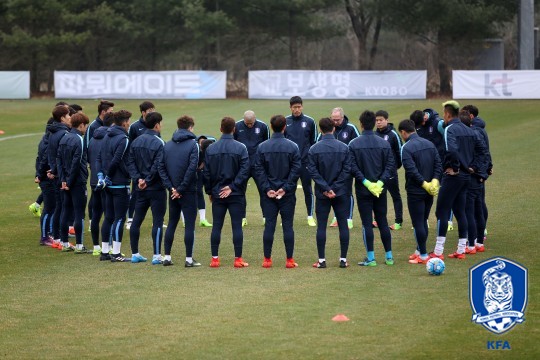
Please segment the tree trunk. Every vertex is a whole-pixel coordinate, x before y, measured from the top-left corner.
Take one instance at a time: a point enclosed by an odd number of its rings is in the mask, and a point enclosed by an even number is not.
[[[377,53],[379,36],[382,25],[382,20],[380,16],[378,16],[376,22],[370,53],[369,61],[367,66],[368,70],[372,70],[373,68],[374,61]]]
[[[439,41],[437,45],[438,55],[438,66],[440,86],[440,95],[451,95],[451,73],[450,68],[448,64],[448,47],[447,43],[439,38]]]
[[[290,69],[298,69],[298,43],[296,27],[295,22],[295,13],[293,10],[289,10],[289,47],[290,65]]]

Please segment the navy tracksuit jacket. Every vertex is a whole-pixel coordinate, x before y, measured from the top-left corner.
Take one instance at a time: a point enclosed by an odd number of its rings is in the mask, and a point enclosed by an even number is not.
[[[109,177],[113,186],[122,186],[129,187],[130,183],[130,177],[127,166],[127,163],[129,151],[129,141],[127,131],[120,126],[113,126],[107,129],[107,134],[104,139],[105,140],[102,148],[97,157],[97,172]]]
[[[103,122],[99,116],[89,125],[89,126],[85,134],[84,139],[84,144],[87,149],[88,147],[90,142],[93,137],[95,131],[99,128],[103,126]]]
[[[147,128],[144,122],[144,120],[141,116],[138,120],[131,124],[128,130],[128,136],[130,141],[132,142],[138,137],[145,133],[147,130]]]
[[[252,167],[255,161],[255,156],[257,151],[257,147],[263,142],[270,138],[270,132],[268,126],[263,122],[257,119],[254,124],[252,128],[246,126],[243,120],[236,121],[236,127],[234,135],[234,139],[242,143],[246,146],[250,160],[250,164]]]
[[[93,189],[97,184],[98,180],[97,175],[97,159],[99,153],[103,147],[105,140],[105,136],[107,135],[107,131],[109,127],[101,126],[95,130],[93,136],[90,140],[88,144],[87,154],[89,166],[91,171],[90,176],[90,185]]]
[[[457,117],[450,120],[444,130],[445,150],[445,156],[443,162],[443,169],[452,168],[454,172],[459,171],[459,176],[469,176],[469,167],[475,170],[480,168],[488,155],[486,146],[482,139],[478,136],[473,129],[463,124]],[[475,158],[475,152],[478,154]]]
[[[68,133],[70,129],[65,123],[55,122],[47,126],[47,130],[50,134],[49,139],[47,150],[47,157],[48,165],[52,174],[56,176],[58,175],[57,164],[57,157],[58,147],[61,139]]]
[[[419,136],[432,142],[435,146],[439,154],[441,161],[443,161],[444,157],[444,151],[445,147],[443,135],[439,131],[439,124],[442,120],[439,115],[435,110],[429,108],[424,110],[424,113],[428,112],[429,117],[425,124],[417,128],[416,131]]]
[[[222,188],[229,185],[232,191],[230,196],[240,195],[244,196],[250,169],[249,157],[246,146],[237,141],[235,141],[232,134],[223,134],[220,139],[215,143],[210,145],[205,152],[205,166],[203,171],[206,193],[215,198],[219,198],[219,194]]]
[[[375,133],[380,137],[389,142],[393,153],[396,166],[396,170],[402,167],[401,158],[401,150],[402,144],[401,139],[397,132],[396,132],[392,123],[388,123],[387,127],[384,129],[377,129]]]
[[[271,139],[260,144],[256,154],[255,169],[256,176],[265,194],[272,189],[276,191],[282,188],[286,192],[285,197],[295,194],[298,179],[300,175],[301,163],[300,153],[297,145],[293,142],[285,138],[282,133],[274,133]]]
[[[301,114],[298,118],[292,115],[286,116],[286,122],[285,137],[298,145],[303,164],[306,165],[308,161],[308,152],[311,146],[316,143],[317,133],[317,128],[314,119],[304,114]]]
[[[403,166],[405,170],[405,176],[406,180],[405,187],[408,194],[425,195],[426,191],[421,187],[424,181],[429,182],[433,179],[441,180],[442,172],[441,160],[434,145],[429,141],[420,137],[416,134],[411,134],[409,138],[402,148],[401,155]]]
[[[81,185],[86,186],[88,177],[87,156],[84,146],[84,140],[80,131],[76,129],[72,129],[69,133],[62,137],[58,147],[57,156],[57,164],[58,174],[62,182],[66,182],[67,186],[70,188]]]
[[[361,135],[358,130],[354,125],[350,123],[348,117],[345,115],[343,121],[341,125],[335,127],[334,137],[338,140],[342,142],[347,145],[355,138]],[[322,135],[320,132],[316,141],[320,141]]]
[[[162,165],[164,142],[156,131],[147,128],[146,132],[139,136],[131,143],[129,153],[127,165],[130,177],[137,182],[140,179],[144,179],[147,186],[143,191],[154,190],[162,190],[163,186],[159,172]],[[137,186],[135,191],[141,191]]]
[[[163,164],[164,168],[161,173],[164,186],[168,189],[175,188],[179,194],[188,193],[196,193],[197,178],[196,175],[199,159],[199,147],[196,141],[196,136],[190,131],[183,129],[179,129],[173,134],[172,139],[165,144],[163,154]]]
[[[326,134],[321,137],[321,140],[310,148],[309,153],[308,171],[315,183],[315,197],[322,199],[327,199],[323,192],[333,190],[337,198],[344,195],[351,196],[350,180],[350,167],[349,148],[339,140],[336,140],[333,134]]]

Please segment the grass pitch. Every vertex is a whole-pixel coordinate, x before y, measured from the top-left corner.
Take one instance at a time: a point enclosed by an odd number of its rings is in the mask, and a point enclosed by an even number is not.
[[[91,255],[77,256],[38,246],[39,234],[38,220],[27,209],[39,193],[33,181],[36,148],[55,100],[1,101],[0,128],[6,132],[0,138],[1,207],[0,211],[0,358],[222,358],[299,359],[443,358],[505,358],[536,359],[540,357],[540,336],[537,232],[540,212],[538,149],[540,142],[540,120],[537,115],[539,101],[474,101],[487,123],[494,165],[494,174],[487,184],[487,199],[489,210],[487,251],[462,260],[446,259],[446,272],[440,277],[429,276],[424,267],[407,264],[407,258],[415,246],[405,200],[403,169],[399,172],[405,211],[404,229],[393,233],[394,267],[384,266],[382,245],[376,231],[376,255],[379,267],[363,269],[355,265],[364,256],[359,215],[356,208],[349,252],[350,269],[338,269],[339,246],[336,228],[328,228],[327,269],[314,269],[310,266],[316,259],[315,228],[307,227],[303,194],[298,191],[295,224],[297,269],[286,269],[281,229],[277,228],[273,254],[274,269],[262,269],[262,224],[257,191],[252,179],[247,193],[249,225],[244,228],[244,259],[251,264],[248,269],[234,269],[230,225],[224,227],[220,252],[222,268],[210,269],[209,229],[196,227],[195,258],[204,263],[202,268],[184,269],[183,228],[178,228],[172,254],[175,266],[167,268],[145,264],[123,264],[101,263]],[[524,322],[505,334],[498,336],[471,322],[472,311],[468,299],[468,268],[492,256],[506,256],[529,268],[529,301]],[[156,101],[157,109],[164,115],[163,138],[169,141],[178,115],[191,114],[196,120],[195,133],[219,136],[219,119],[227,115],[240,119],[245,110],[253,109],[259,118],[267,122],[272,114],[289,114],[288,101],[225,100],[221,101]],[[441,108],[441,100],[423,101],[305,101],[304,112],[316,119],[327,115],[334,106],[343,106],[353,123],[358,126],[358,115],[364,110],[387,109],[395,125],[416,109]],[[141,253],[149,256],[151,252],[149,216],[141,231]],[[487,341],[509,341],[511,351],[487,350]],[[139,101],[116,101],[115,109],[127,109],[137,114]],[[97,101],[78,101],[92,118],[96,116]],[[448,235],[447,252],[453,250],[458,240],[455,230]],[[432,210],[428,249],[433,248],[435,221]],[[340,323],[330,321],[337,314],[345,314],[351,321]],[[125,231],[123,252],[129,254],[129,234]],[[85,232],[85,245],[91,245],[90,232]],[[393,209],[389,200],[389,222],[393,222]],[[211,220],[210,206],[207,201],[207,217]]]

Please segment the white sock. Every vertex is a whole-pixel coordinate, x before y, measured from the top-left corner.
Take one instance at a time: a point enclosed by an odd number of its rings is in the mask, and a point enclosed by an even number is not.
[[[171,256],[172,255],[164,255],[164,260],[172,261]]]
[[[436,241],[434,252],[437,255],[442,255],[444,251],[444,246],[446,238],[447,237],[441,237],[437,236]]]
[[[136,254],[132,254],[132,257],[140,256],[140,253],[134,253]]]
[[[340,262],[341,261],[347,262],[347,259],[345,258],[340,258]]]
[[[194,262],[193,261],[192,257],[186,257],[186,262],[190,263]]]
[[[65,247],[69,247],[69,242],[64,242],[63,245]]]
[[[212,256],[212,258],[217,259],[218,259],[218,256]]]
[[[161,259],[161,254],[154,254],[153,257],[153,259],[159,259],[157,260]]]
[[[40,207],[40,203],[39,205],[36,201],[36,203],[34,203],[35,207],[39,209]]]
[[[95,250],[101,250],[101,247],[98,245],[96,245],[92,248]]]
[[[415,250],[414,254],[419,256],[420,255],[421,255],[419,251],[417,250]]]
[[[119,254],[121,253],[120,248],[121,250],[121,242],[115,241],[113,241],[113,254]]]
[[[206,210],[204,209],[199,209],[199,213],[200,221],[206,220]]]
[[[313,216],[308,216],[307,218],[308,220],[313,219]]]
[[[108,254],[110,250],[110,247],[108,242],[102,242],[102,253]]]
[[[56,243],[60,243],[61,241],[61,239],[54,239],[53,241]]]
[[[131,223],[133,219],[132,218],[128,218],[127,221],[129,223]]]
[[[81,250],[83,249],[83,244],[76,244],[76,249]]]
[[[319,263],[321,263],[325,261],[325,258],[321,258],[323,259],[319,258]]]
[[[467,243],[468,240],[465,238],[463,239],[459,239],[458,243],[457,252],[457,253],[462,254],[465,252],[465,247]]]

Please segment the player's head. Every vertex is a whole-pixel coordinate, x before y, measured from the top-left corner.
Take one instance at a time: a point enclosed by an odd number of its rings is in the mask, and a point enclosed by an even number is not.
[[[479,111],[477,107],[473,105],[466,105],[461,109],[469,111],[470,114],[474,116],[472,117],[478,117],[479,113]]]
[[[416,129],[414,121],[409,119],[405,119],[400,122],[398,126],[398,130],[400,134],[406,142],[411,134],[416,132],[415,127]]]
[[[292,114],[292,115],[297,117],[301,115],[303,110],[303,101],[301,97],[299,96],[294,96],[290,98],[290,107]]]
[[[177,120],[177,125],[178,129],[191,130],[194,126],[194,119],[191,117],[187,115],[181,115]]]
[[[209,146],[216,141],[209,139],[204,139],[200,144],[201,152],[204,153],[208,147]]]
[[[451,101],[447,101],[442,104],[444,109],[444,119],[445,123],[446,123],[452,119],[458,117],[460,107],[458,102],[454,100],[449,100]]]
[[[140,111],[143,118],[144,119],[146,119],[147,115],[155,111],[155,107],[153,103],[149,101],[143,101],[139,106]]]
[[[274,133],[278,133],[283,132],[286,126],[286,120],[284,116],[282,115],[275,115],[271,117],[270,123],[272,130]]]
[[[224,117],[221,121],[220,132],[221,130],[222,134],[233,134],[235,129],[235,125],[236,123],[234,119],[230,117]]]
[[[471,113],[467,110],[460,110],[458,116],[461,122],[467,126],[470,127],[472,123]]]
[[[114,110],[114,103],[110,102],[111,101],[102,100],[98,105],[98,115],[102,120],[106,113],[111,112]]]
[[[103,126],[108,127],[109,127],[113,124],[114,120],[114,113],[106,113],[103,119]]]
[[[89,123],[89,119],[87,115],[81,112],[78,112],[71,116],[71,127],[77,129],[83,134],[86,132]]]
[[[68,103],[63,101],[60,101],[56,103],[55,106],[63,106],[61,105],[65,106],[69,106],[69,105]]]
[[[69,124],[70,117],[69,112],[70,112],[68,106],[64,105],[58,105],[60,106],[55,106],[53,110],[52,111],[52,116],[55,122],[59,123],[62,122]]]
[[[367,130],[373,130],[376,121],[376,117],[374,112],[367,110],[365,110],[360,116],[359,118],[362,129]]]
[[[411,113],[409,118],[413,121],[416,127],[419,127],[423,125],[425,121],[424,112],[420,110],[416,110]]]
[[[145,121],[145,127],[148,129],[153,129],[159,132],[161,128],[162,115],[158,112],[152,112],[147,115]],[[158,125],[157,129],[156,125]]]
[[[384,129],[387,127],[388,123],[388,119],[389,117],[388,112],[387,112],[384,110],[379,110],[375,113],[376,119],[376,125],[377,129]]]
[[[327,117],[326,117],[319,119],[319,127],[322,134],[329,134],[333,133],[335,129],[333,120]]]
[[[82,106],[81,106],[77,104],[70,104],[69,107],[73,109],[77,112],[82,112],[83,110]]]
[[[247,110],[244,114],[243,119],[244,123],[248,128],[252,128],[254,125],[256,121],[256,117],[255,113],[251,110]]]
[[[335,126],[339,126],[343,123],[344,117],[344,111],[341,107],[337,107],[333,109],[332,109],[330,117],[333,121]]]
[[[116,126],[118,126],[122,127],[126,129],[129,128],[130,119],[132,115],[132,113],[126,110],[119,110],[113,114],[114,121],[113,121]]]

